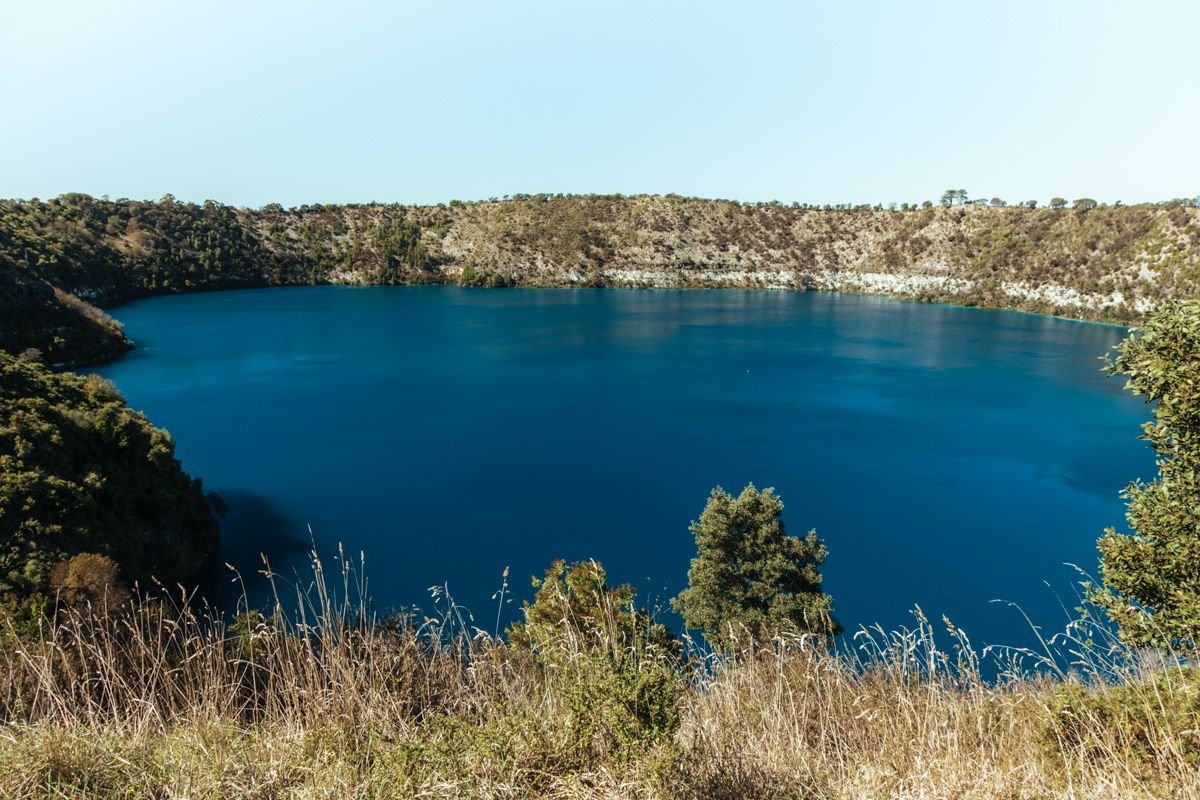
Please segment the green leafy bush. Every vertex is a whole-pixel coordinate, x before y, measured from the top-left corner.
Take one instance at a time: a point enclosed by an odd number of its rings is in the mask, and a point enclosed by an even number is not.
[[[569,747],[583,764],[600,754],[626,761],[649,746],[669,743],[680,723],[679,698],[683,688],[677,671],[679,644],[663,625],[653,622],[646,610],[635,608],[635,592],[628,584],[609,588],[603,567],[593,560],[571,564],[555,560],[542,579],[533,581],[538,590],[533,603],[524,605],[525,621],[514,624],[509,632],[509,644],[517,653],[527,653],[541,670],[549,689],[560,698]]]
[[[609,652],[591,651],[557,668],[559,673],[551,676],[553,684],[565,697],[563,725],[580,765],[609,758],[621,763],[628,763],[651,748],[669,745],[680,724],[682,683],[673,665],[660,659],[615,657]]]
[[[1143,330],[1123,341],[1107,364],[1108,371],[1128,376],[1127,389],[1154,404],[1154,420],[1143,425],[1143,437],[1156,451],[1159,476],[1150,483],[1138,481],[1126,487],[1127,518],[1133,533],[1126,535],[1109,528],[1099,540],[1102,586],[1088,586],[1089,601],[1105,610],[1118,627],[1123,640],[1132,645],[1189,646],[1199,643],[1200,623],[1200,303],[1192,302],[1171,307],[1153,317]]]
[[[1200,769],[1200,669],[1186,668],[1168,671],[1140,681],[1130,680],[1114,685],[1091,687],[1065,683],[1055,686],[1048,705],[1050,716],[1041,737],[1053,752],[1066,753],[1077,759],[1105,760],[1110,759],[1124,760],[1148,766],[1180,759]]]
[[[91,553],[82,553],[58,563],[50,572],[50,588],[59,600],[70,605],[81,605],[104,606],[118,604],[126,597],[128,591],[119,578],[119,565],[107,556]]]

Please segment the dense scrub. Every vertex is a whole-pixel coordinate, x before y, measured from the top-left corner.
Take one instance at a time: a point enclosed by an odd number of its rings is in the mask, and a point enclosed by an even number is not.
[[[275,206],[252,212],[208,201],[200,205],[175,202],[170,196],[157,202],[99,200],[75,193],[44,202],[2,201],[0,210],[0,261],[23,269],[64,290],[93,301],[108,304],[153,294],[211,289],[330,282],[341,271],[353,271],[369,283],[414,282],[435,262],[422,242],[418,210],[397,206],[308,206],[290,213]]]
[[[37,349],[49,363],[87,364],[108,361],[120,355],[132,346],[118,323],[93,306],[19,269],[7,268],[0,264],[0,350],[18,354],[28,349]]]
[[[368,204],[242,209],[211,202],[100,200],[76,193],[47,201],[0,201],[0,278],[19,272],[101,306],[151,294],[223,288],[321,283],[368,284],[446,282],[483,286],[564,286],[761,287],[861,291],[1115,321],[1137,321],[1166,298],[1200,297],[1200,211],[1188,200],[1151,205],[1042,208],[959,205],[887,210],[879,207],[823,208],[657,196],[519,196],[504,200],[431,206]],[[36,344],[14,334],[9,350]]]
[[[122,397],[102,378],[53,373],[35,361],[0,355],[0,594],[24,599],[48,592],[56,565],[86,553],[112,559],[127,582],[154,577],[168,584],[191,574],[216,544],[217,528],[213,499],[205,495],[200,482],[182,471],[169,435],[126,406]],[[105,563],[84,561],[62,573],[63,581],[83,591],[89,573],[106,585]]]

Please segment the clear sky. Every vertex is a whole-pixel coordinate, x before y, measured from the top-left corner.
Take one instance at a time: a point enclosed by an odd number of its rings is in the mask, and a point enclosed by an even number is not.
[[[224,0],[164,1],[0,0],[0,197],[44,197],[70,191],[133,198],[215,199],[239,205],[374,201],[435,202],[528,192],[675,193],[712,197],[828,203],[936,200],[944,188],[966,188],[973,197],[1046,200],[1053,195],[1131,202],[1200,195],[1200,2],[1011,1],[885,2],[637,2],[554,0],[539,2]]]

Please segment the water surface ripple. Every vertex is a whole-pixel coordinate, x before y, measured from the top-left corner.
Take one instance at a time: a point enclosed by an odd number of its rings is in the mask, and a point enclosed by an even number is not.
[[[199,294],[143,300],[115,310],[140,349],[104,370],[137,409],[174,434],[184,466],[225,497],[232,510],[223,527],[224,559],[253,574],[258,551],[267,549],[280,573],[304,567],[310,534],[327,555],[342,541],[350,554],[365,551],[372,595],[382,606],[430,605],[426,587],[442,583],[491,630],[501,571],[511,565],[518,599],[529,594],[527,579],[555,558],[602,560],[614,577],[661,601],[682,587],[694,546],[686,525],[700,512],[710,487],[775,486],[786,502],[785,520],[793,534],[815,527],[829,544],[826,583],[846,626],[912,624],[907,610],[918,603],[935,619],[945,612],[979,643],[1027,641],[1024,620],[995,598],[1019,602],[1038,622],[1057,629],[1065,618],[1050,581],[1069,609],[1075,604],[1068,561],[1095,570],[1095,538],[1105,526],[1124,522],[1118,492],[1129,479],[1153,473],[1153,458],[1136,436],[1148,409],[1101,372],[1097,358],[1125,335],[1121,329],[1014,313],[968,309],[851,295],[729,291],[497,290],[442,287],[308,287]]]

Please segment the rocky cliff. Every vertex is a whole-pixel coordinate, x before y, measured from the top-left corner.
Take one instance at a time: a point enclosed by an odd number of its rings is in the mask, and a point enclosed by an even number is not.
[[[1135,322],[1169,299],[1200,296],[1200,211],[1191,200],[1120,207],[1081,203],[1075,208],[1034,208],[968,204],[892,210],[879,207],[821,208],[662,196],[518,196],[502,200],[423,206],[364,204],[242,209],[211,202],[99,200],[83,195],[67,195],[48,201],[0,201],[0,276],[11,286],[56,288],[58,311],[42,292],[7,291],[5,347],[45,346],[36,320],[70,335],[62,310],[107,328],[109,339],[120,331],[68,295],[103,305],[154,294],[238,287],[328,283],[358,284],[437,283],[491,286],[725,287],[866,292],[960,304],[1002,307],[1094,320]],[[60,347],[63,362],[95,359],[89,348]]]

